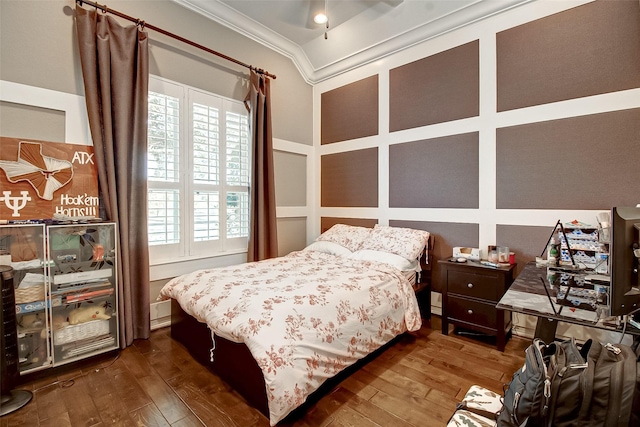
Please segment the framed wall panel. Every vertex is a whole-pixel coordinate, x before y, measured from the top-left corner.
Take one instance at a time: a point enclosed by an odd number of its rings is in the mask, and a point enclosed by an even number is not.
[[[600,0],[580,6],[497,33],[497,79],[498,111],[502,111],[640,87],[640,3],[636,0],[624,0],[608,1]]]
[[[275,185],[276,189],[276,206],[305,206],[307,197],[307,159],[305,155],[276,150],[274,150]]]
[[[372,228],[378,223],[377,219],[350,218],[326,217],[321,217],[321,233],[325,232],[334,225],[339,223],[348,225],[364,227]]]
[[[307,220],[303,217],[290,217],[286,218],[277,218],[278,240],[278,256],[283,256],[293,251],[300,250],[306,246],[306,236]]]
[[[640,172],[638,150],[640,146],[640,108],[528,124],[497,129],[496,153],[497,209],[567,209],[578,210],[599,209],[608,210],[613,206],[630,205],[635,206],[640,201]]]
[[[321,145],[370,136],[378,135],[378,74],[329,91],[321,94]]]
[[[321,206],[326,207],[378,207],[378,148],[365,149],[326,155],[321,156]]]
[[[405,227],[419,229],[428,231],[434,235],[435,240],[434,245],[432,277],[432,290],[435,292],[441,292],[442,288],[440,277],[440,271],[436,260],[450,258],[452,254],[453,247],[457,246],[468,247],[478,247],[479,237],[479,225],[472,223],[453,223],[418,221],[395,220],[390,220],[388,225],[399,227]]]
[[[479,40],[471,42],[393,69],[389,70],[389,126],[391,132],[471,117],[479,116]]]
[[[479,203],[479,169],[478,132],[468,133],[393,145],[389,146],[389,206],[408,208],[477,208]]]
[[[40,140],[55,142],[66,142],[65,137],[65,116],[66,112],[58,110],[10,102],[0,101],[0,136]],[[35,122],[39,126],[33,126]]]

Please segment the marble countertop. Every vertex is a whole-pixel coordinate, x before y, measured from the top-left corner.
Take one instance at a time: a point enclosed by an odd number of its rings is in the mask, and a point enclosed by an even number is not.
[[[559,303],[557,295],[564,292],[570,287],[574,290],[581,290],[586,274],[582,272],[565,272],[549,270],[546,266],[542,267],[536,266],[535,261],[527,264],[498,303],[497,308],[538,316],[542,316],[579,323],[587,323],[592,326],[601,323],[599,317],[604,318],[607,312],[597,306],[592,306],[573,297],[571,291],[568,299],[561,298]]]

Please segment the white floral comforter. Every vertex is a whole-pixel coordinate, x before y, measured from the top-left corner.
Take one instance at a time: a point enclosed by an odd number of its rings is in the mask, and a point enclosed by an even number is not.
[[[234,266],[198,271],[175,278],[164,286],[159,299],[175,298],[185,311],[210,327],[213,333],[232,341],[246,344],[262,370],[265,381],[270,413],[270,422],[273,426],[306,400],[307,396],[326,380],[383,345],[402,332],[418,330],[422,324],[416,298],[411,285],[399,270],[382,263],[358,260],[312,251],[300,251],[283,257]]]

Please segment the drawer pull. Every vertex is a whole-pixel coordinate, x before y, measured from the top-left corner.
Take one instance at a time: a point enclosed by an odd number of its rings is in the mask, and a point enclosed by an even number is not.
[[[468,309],[467,312],[469,315],[473,315],[473,311],[472,309]]]
[[[468,283],[467,286],[470,290],[472,288],[474,287],[473,283]]]

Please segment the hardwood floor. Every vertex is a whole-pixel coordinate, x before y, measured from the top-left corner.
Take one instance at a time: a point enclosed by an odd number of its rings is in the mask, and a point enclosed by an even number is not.
[[[216,376],[190,357],[182,345],[171,339],[169,328],[153,331],[149,340],[138,340],[114,358],[92,362],[69,372],[29,381],[15,388],[31,390],[34,396],[31,402],[19,410],[0,419],[0,427],[19,426],[146,426],[269,427],[268,419],[245,403],[243,399]],[[432,325],[426,324],[416,333],[403,335],[392,347],[344,380],[310,407],[298,419],[286,421],[278,425],[287,427],[326,426],[444,426],[468,388],[475,383],[502,394],[502,385],[509,382],[513,373],[524,362],[524,350],[530,341],[515,337],[509,340],[504,353],[498,352],[492,344],[453,333],[442,336],[439,317],[434,317]]]

